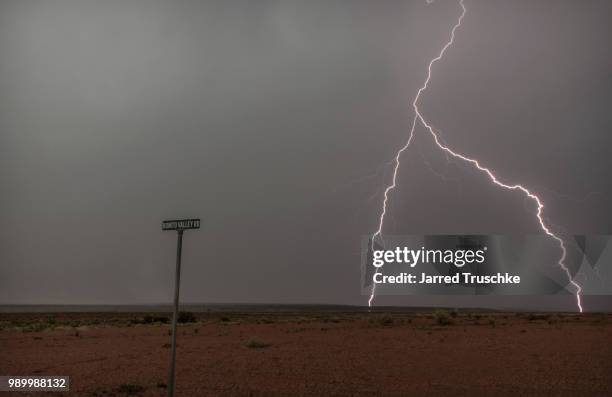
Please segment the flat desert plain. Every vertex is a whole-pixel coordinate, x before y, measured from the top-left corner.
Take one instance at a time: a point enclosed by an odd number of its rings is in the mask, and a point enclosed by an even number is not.
[[[604,315],[437,312],[429,313],[200,313],[184,318],[178,329],[176,396],[560,396],[612,396],[612,315]],[[20,393],[14,395],[103,396],[166,396],[170,348],[168,314],[122,313],[71,313],[38,314],[0,313],[0,375],[69,375],[71,388],[69,393]]]

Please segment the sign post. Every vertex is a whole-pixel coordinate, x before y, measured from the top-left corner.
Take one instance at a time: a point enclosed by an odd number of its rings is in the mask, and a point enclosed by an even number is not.
[[[177,248],[176,263],[175,278],[174,301],[172,328],[171,360],[170,365],[168,387],[168,397],[174,397],[175,375],[176,345],[176,333],[179,304],[180,276],[182,245],[182,239],[184,230],[200,228],[200,219],[183,219],[181,220],[170,220],[162,222],[162,231],[177,231]]]

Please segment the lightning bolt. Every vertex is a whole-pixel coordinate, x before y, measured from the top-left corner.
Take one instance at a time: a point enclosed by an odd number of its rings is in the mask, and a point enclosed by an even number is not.
[[[573,278],[569,269],[565,263],[567,252],[563,239],[551,231],[544,220],[543,215],[544,206],[540,198],[525,187],[518,184],[508,184],[500,181],[491,169],[481,165],[479,161],[450,149],[447,145],[443,143],[433,128],[425,119],[419,110],[418,103],[421,95],[427,88],[431,78],[433,65],[441,60],[447,50],[454,43],[456,30],[460,27],[466,12],[464,0],[459,0],[462,11],[456,23],[452,28],[449,41],[444,45],[438,55],[429,62],[427,76],[423,84],[419,89],[412,103],[415,114],[407,141],[397,152],[394,161],[393,176],[391,182],[384,191],[384,197],[377,230],[372,236],[371,243],[372,251],[377,238],[383,245],[382,232],[390,194],[397,185],[397,177],[402,153],[409,147],[414,137],[414,132],[419,121],[430,133],[436,145],[447,154],[470,164],[483,173],[496,185],[507,190],[518,191],[535,203],[537,207],[536,216],[542,231],[558,243],[561,253],[558,263],[559,267],[564,271],[575,290],[575,294],[578,310],[583,313],[581,298],[582,288]],[[376,292],[376,283],[373,282],[370,297],[367,305],[371,308]],[[377,268],[375,274],[378,274],[381,268]],[[427,0],[428,5],[434,0]]]

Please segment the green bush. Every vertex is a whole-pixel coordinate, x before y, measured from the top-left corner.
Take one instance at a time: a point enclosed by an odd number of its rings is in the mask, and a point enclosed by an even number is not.
[[[378,315],[369,319],[369,323],[374,325],[385,326],[391,326],[394,324],[394,320],[392,316],[387,314],[383,314],[385,315]]]
[[[137,320],[135,323],[140,324],[152,324],[159,323],[166,324],[169,322],[169,318],[165,316],[159,315],[155,315],[147,314],[149,315],[145,315],[142,319]]]
[[[179,314],[177,320],[178,323],[193,323],[197,321],[197,319],[194,313],[190,312],[179,312]]]
[[[137,395],[143,393],[145,389],[141,386],[140,385],[128,384],[122,384],[118,387],[117,391],[122,394],[130,395]]]
[[[265,348],[271,346],[271,343],[266,342],[258,339],[256,338],[250,338],[245,344],[246,347],[251,348]]]
[[[547,320],[550,316],[551,315],[545,314],[536,314],[532,313],[527,316],[528,321],[541,320]]]
[[[447,311],[443,310],[438,310],[434,313],[434,317],[438,325],[446,326],[452,324],[449,313]]]

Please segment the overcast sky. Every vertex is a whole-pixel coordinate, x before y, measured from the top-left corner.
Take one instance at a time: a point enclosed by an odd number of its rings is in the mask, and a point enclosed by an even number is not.
[[[201,217],[202,230],[185,233],[182,300],[194,302],[249,302],[366,304],[360,288],[360,239],[376,230],[384,185],[390,179],[383,166],[405,142],[413,116],[410,103],[425,77],[427,64],[441,50],[461,10],[456,1],[302,1],[160,1],[2,0],[0,12],[0,303],[150,303],[171,301],[176,234],[159,230],[162,218]],[[612,1],[488,1],[466,0],[467,13],[452,47],[434,68],[432,82],[420,101],[423,113],[450,146],[480,159],[510,183],[522,183],[537,192],[546,204],[545,216],[559,233],[611,234],[612,54]],[[384,234],[512,234],[539,233],[532,204],[516,193],[499,190],[464,164],[445,159],[420,127],[412,147],[403,154],[397,189],[393,192]],[[557,301],[482,297],[458,302],[473,305],[551,305],[572,309],[571,296]],[[457,304],[455,298],[380,298],[380,304]],[[596,304],[610,305],[609,297]]]

